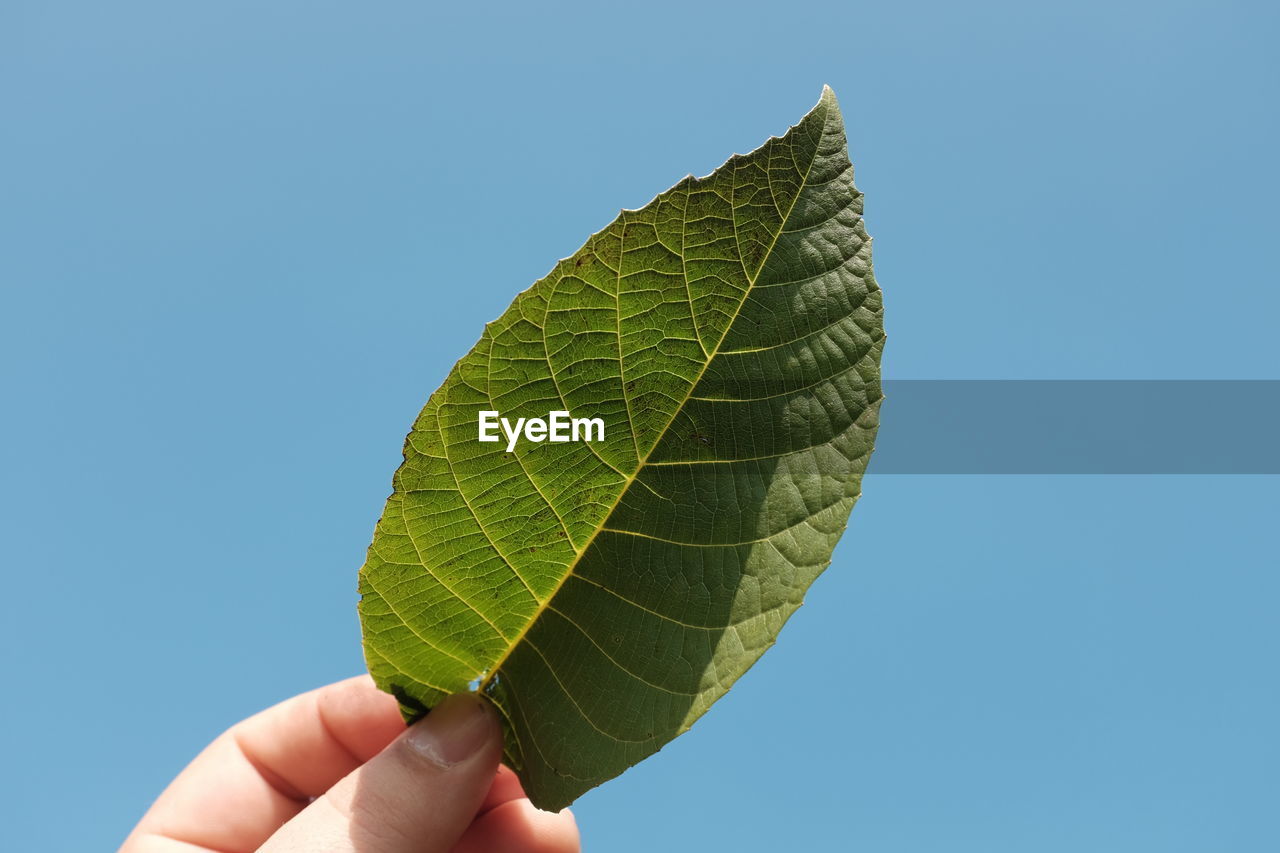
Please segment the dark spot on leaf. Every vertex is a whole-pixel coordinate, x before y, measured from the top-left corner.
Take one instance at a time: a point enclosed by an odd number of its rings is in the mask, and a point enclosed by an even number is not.
[[[389,689],[400,705],[402,715],[409,724],[429,714],[429,710],[422,702],[407,693],[402,686],[393,683]]]

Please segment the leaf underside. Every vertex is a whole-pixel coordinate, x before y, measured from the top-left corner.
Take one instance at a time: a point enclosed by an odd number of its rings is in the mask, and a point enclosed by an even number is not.
[[[415,423],[359,579],[366,663],[379,686],[397,696],[407,719],[419,717],[450,693],[479,688],[505,717],[505,757],[536,806],[554,811],[651,754],[690,727],[771,644],[829,559],[856,500],[879,420],[882,311],[838,105],[827,88],[817,106],[788,132],[702,178],[688,177],[638,211],[627,210],[513,302],[431,396]],[[480,443],[476,436],[480,410],[498,410],[507,418],[544,417],[553,409],[605,420],[605,440],[592,443]]]

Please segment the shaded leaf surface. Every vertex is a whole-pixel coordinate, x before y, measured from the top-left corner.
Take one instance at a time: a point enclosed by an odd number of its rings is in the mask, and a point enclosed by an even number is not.
[[[815,577],[826,567],[853,505],[873,445],[880,397],[881,305],[838,107],[830,89],[800,123],[748,155],[736,155],[706,178],[687,178],[639,210],[628,210],[516,299],[432,395],[415,423],[359,581],[366,659],[377,684],[398,696],[408,718],[421,715],[446,695],[478,684],[506,717],[506,757],[537,806],[555,810],[646,757],[689,727],[769,647]],[[506,417],[541,417],[560,409],[605,420],[605,440],[593,443],[482,443],[477,440],[478,411],[498,410]]]

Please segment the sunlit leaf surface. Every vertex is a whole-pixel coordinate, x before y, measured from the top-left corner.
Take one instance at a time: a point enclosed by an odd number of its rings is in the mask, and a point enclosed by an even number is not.
[[[639,210],[627,210],[516,299],[453,370],[416,419],[360,578],[360,608],[368,665],[378,684],[398,696],[408,718],[420,715],[449,693],[478,688],[491,698],[507,722],[506,757],[536,805],[555,810],[646,757],[689,728],[772,643],[832,554],[857,497],[877,428],[883,314],[838,104],[828,88],[815,108],[788,132],[702,178],[687,178]],[[478,441],[479,412],[543,419],[555,409],[604,420],[605,439],[591,442]]]

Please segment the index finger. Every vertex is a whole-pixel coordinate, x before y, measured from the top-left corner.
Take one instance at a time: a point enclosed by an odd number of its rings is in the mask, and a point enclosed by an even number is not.
[[[121,853],[145,853],[149,851],[205,849],[227,853],[247,853],[259,847],[275,830],[335,783],[379,752],[405,728],[395,698],[378,690],[368,676],[358,676],[293,697],[232,727],[201,752],[161,795],[124,844]]]

